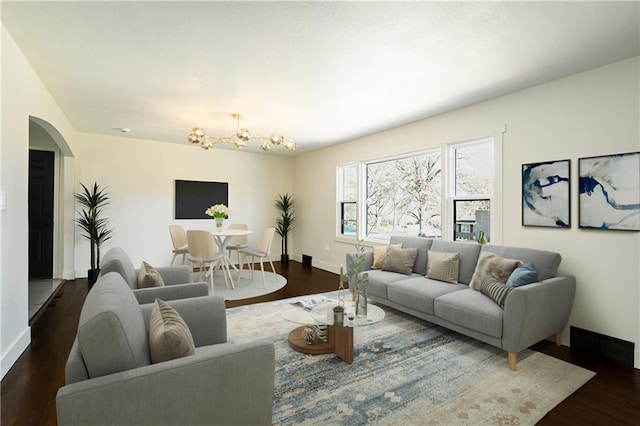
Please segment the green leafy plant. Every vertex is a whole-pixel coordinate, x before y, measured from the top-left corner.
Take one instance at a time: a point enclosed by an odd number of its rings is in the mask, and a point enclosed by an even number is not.
[[[100,266],[100,249],[101,245],[112,237],[114,231],[108,227],[108,219],[101,217],[102,210],[108,203],[110,199],[108,193],[104,189],[100,189],[96,182],[91,190],[81,183],[83,191],[75,194],[76,201],[83,207],[79,212],[79,217],[76,218],[76,222],[83,232],[82,236],[86,238],[90,244],[90,261],[92,270],[99,270]]]
[[[368,278],[368,273],[363,271],[365,259],[365,248],[360,242],[355,245],[356,251],[355,256],[348,259],[347,266],[347,273],[343,275],[343,281],[348,282],[350,288],[357,292],[365,292],[369,283]]]
[[[282,239],[281,245],[282,255],[288,256],[288,235],[293,229],[293,224],[297,218],[294,215],[293,208],[295,204],[295,200],[287,192],[283,195],[279,195],[275,203],[276,208],[280,211],[280,217],[276,219],[276,232]]]

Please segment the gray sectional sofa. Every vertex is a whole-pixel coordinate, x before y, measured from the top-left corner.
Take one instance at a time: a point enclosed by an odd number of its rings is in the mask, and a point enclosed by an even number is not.
[[[238,425],[259,424],[270,425],[272,421],[275,369],[275,352],[272,340],[260,340],[239,344],[227,344],[226,313],[224,301],[220,296],[191,297],[167,302],[183,319],[192,335],[195,348],[194,354],[155,363],[151,361],[149,330],[152,304],[139,304],[131,289],[120,274],[113,272],[101,275],[87,296],[81,312],[77,335],[67,361],[65,373],[66,384],[58,390],[56,401],[58,425],[187,425],[210,424]]]
[[[517,352],[554,335],[556,344],[560,344],[561,333],[566,325],[573,305],[576,287],[575,278],[571,276],[555,276],[561,260],[560,254],[548,251],[466,242],[455,242],[416,237],[392,236],[389,244],[402,244],[402,248],[418,248],[418,253],[410,275],[373,268],[373,251],[365,252],[363,271],[368,272],[369,283],[366,291],[369,299],[501,348],[508,352],[509,369],[516,370]],[[494,253],[504,258],[516,259],[526,263],[532,262],[539,276],[539,281],[515,288],[509,292],[502,308],[491,297],[468,287],[481,254],[488,252]],[[459,253],[459,263],[458,282],[454,284],[428,278],[429,250],[438,252]],[[347,266],[351,265],[357,253],[347,253]]]

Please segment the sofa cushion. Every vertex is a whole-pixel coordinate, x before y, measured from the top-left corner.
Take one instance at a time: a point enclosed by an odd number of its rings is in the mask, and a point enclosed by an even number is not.
[[[165,285],[164,281],[162,277],[158,271],[152,266],[146,262],[143,261],[140,268],[138,272],[138,276],[137,280],[138,284],[138,288],[161,287]]]
[[[429,279],[424,277],[414,277],[405,279],[392,284],[387,288],[388,299],[394,302],[423,313],[434,314],[434,300],[442,295],[461,290],[468,289],[468,286],[461,284],[451,284],[436,280]]]
[[[400,249],[402,248],[389,247],[386,259],[382,270],[390,272],[395,272],[409,275],[412,273],[418,252],[418,248],[414,248]]]
[[[166,361],[195,354],[195,346],[193,337],[187,325],[178,312],[165,302],[159,299],[156,299],[150,314],[149,325],[149,349],[152,364]]]
[[[539,280],[545,280],[554,277],[557,271],[562,259],[560,254],[554,252],[542,250],[527,248],[503,246],[496,246],[489,244],[482,246],[481,252],[491,252],[503,257],[520,260],[523,264],[528,263],[533,263],[536,270],[539,276]]]
[[[129,257],[123,249],[119,247],[114,247],[107,251],[104,255],[101,262],[100,274],[105,275],[110,272],[117,272],[122,276],[131,289],[138,289],[137,278],[137,274],[134,266]]]
[[[490,276],[486,276],[481,282],[480,287],[480,292],[493,300],[502,308],[504,308],[504,304],[508,295],[513,288],[511,287],[507,287],[505,284],[498,281],[494,278]]]
[[[137,300],[120,274],[112,272],[100,277],[87,296],[81,311],[78,327],[77,338],[79,347],[90,377],[92,378],[140,367],[150,364],[147,329]]]
[[[522,262],[516,259],[507,259],[492,253],[481,253],[477,266],[472,278],[470,285],[471,288],[479,291],[482,280],[487,276],[491,276],[501,283],[505,283],[511,274],[517,267],[522,265]]]
[[[456,252],[460,254],[459,271],[458,282],[460,283],[469,284],[475,269],[480,251],[481,245],[476,243],[472,243],[451,241],[434,240],[431,249],[432,251],[447,252]]]
[[[427,272],[427,251],[431,248],[433,241],[432,239],[420,237],[396,236],[391,236],[390,240],[390,244],[396,244],[401,243],[403,248],[418,248],[418,253],[415,264],[413,268],[413,271],[420,275],[425,276]]]
[[[459,262],[460,258],[459,253],[440,252],[429,250],[428,253],[428,265],[427,278],[455,284],[458,282],[459,268]]]
[[[372,269],[381,269],[384,265],[386,260],[389,247],[402,248],[402,244],[401,243],[397,244],[384,246],[373,246],[373,260]]]
[[[492,300],[481,293],[468,288],[466,289],[446,294],[435,299],[434,304],[434,311],[435,315],[442,319],[462,327],[496,338],[502,338],[502,328],[504,311]]]
[[[539,277],[537,272],[532,262],[527,264],[517,267],[512,273],[509,277],[506,283],[507,287],[517,287],[539,281]]]
[[[390,284],[401,281],[402,280],[419,277],[419,275],[414,273],[409,276],[402,274],[380,270],[369,270],[368,275],[369,283],[367,287],[367,294],[381,298],[386,299],[388,298],[388,288]]]

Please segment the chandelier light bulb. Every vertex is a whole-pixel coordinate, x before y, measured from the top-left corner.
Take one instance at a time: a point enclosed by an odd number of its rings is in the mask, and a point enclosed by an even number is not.
[[[263,141],[261,144],[261,148],[265,151],[269,151],[271,144],[269,141]]]
[[[240,140],[245,141],[245,142],[250,140],[251,138],[250,132],[245,128],[243,128],[238,130],[236,135]]]
[[[275,145],[279,145],[283,143],[284,139],[285,138],[281,135],[277,133],[273,133],[270,138],[271,143]]]

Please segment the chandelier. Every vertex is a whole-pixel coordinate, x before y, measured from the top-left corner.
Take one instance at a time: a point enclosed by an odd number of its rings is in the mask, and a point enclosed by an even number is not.
[[[270,137],[252,136],[248,129],[240,127],[240,122],[244,117],[238,113],[231,116],[236,119],[237,125],[236,132],[234,135],[226,137],[216,137],[206,135],[203,129],[199,127],[194,127],[188,137],[188,141],[194,144],[199,144],[203,149],[207,150],[211,149],[215,144],[226,143],[232,144],[241,149],[245,148],[250,140],[255,140],[259,142],[261,147],[264,151],[268,151],[272,145],[282,146],[289,151],[294,151],[297,147],[297,143],[290,139],[286,139],[278,133],[273,133]]]

